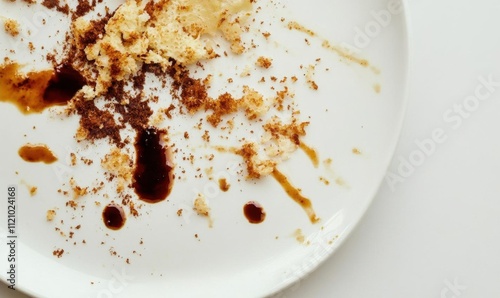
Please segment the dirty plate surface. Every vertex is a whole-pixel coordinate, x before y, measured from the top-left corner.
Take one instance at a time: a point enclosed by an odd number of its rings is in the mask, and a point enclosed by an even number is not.
[[[114,183],[108,181],[100,165],[110,146],[105,140],[90,144],[75,141],[79,116],[61,116],[64,107],[54,107],[37,114],[23,115],[12,103],[0,102],[0,114],[2,145],[0,149],[0,185],[4,189],[0,215],[0,236],[7,242],[7,189],[10,184],[17,187],[16,231],[17,239],[17,288],[35,296],[58,297],[130,297],[158,295],[176,297],[258,297],[272,294],[304,276],[330,255],[350,233],[369,205],[383,179],[397,140],[404,112],[408,57],[406,26],[402,4],[397,1],[376,0],[332,1],[293,1],[256,2],[253,9],[260,7],[243,38],[256,46],[241,56],[232,55],[202,62],[204,69],[193,67],[193,75],[201,78],[212,73],[213,93],[236,92],[244,85],[268,92],[271,85],[284,86],[280,81],[286,76],[301,120],[310,122],[302,141],[317,152],[317,167],[304,150],[297,149],[288,160],[279,163],[277,168],[302,195],[310,200],[319,221],[313,224],[303,208],[289,196],[273,176],[247,181],[245,164],[241,156],[214,147],[242,139],[259,140],[259,136],[236,120],[236,129],[225,140],[226,132],[207,128],[211,134],[209,143],[201,137],[204,132],[194,128],[205,112],[194,115],[176,113],[160,127],[168,129],[168,145],[183,149],[171,155],[176,178],[168,199],[151,205],[132,195],[131,199],[138,207],[138,216],[131,215],[128,207],[124,208],[126,220],[122,229],[112,230],[103,225],[102,210],[111,201],[121,202]],[[19,20],[21,31],[18,39],[1,32],[0,43],[4,56],[34,69],[46,69],[45,56],[49,49],[62,47],[65,29],[69,28],[70,20],[62,14],[39,5],[5,1],[0,4],[3,17]],[[47,145],[59,160],[50,164],[24,162],[17,150],[27,143]],[[104,188],[97,193],[90,192],[76,199],[77,207],[71,206],[71,177],[77,184],[91,187],[98,181],[104,181]],[[266,214],[261,223],[250,223],[244,212],[244,205],[256,201]],[[210,208],[210,217],[200,216],[193,209],[193,202],[201,193]],[[6,281],[8,247],[2,244],[0,277]],[[274,60],[269,69],[254,66],[261,55]],[[158,91],[168,107],[170,93],[168,86]],[[312,30],[315,34],[296,28],[291,30],[287,27],[290,21]],[[223,192],[218,181],[223,177],[230,188]],[[55,217],[48,221],[47,210],[55,210]],[[239,76],[250,65],[250,76]],[[78,158],[77,165],[72,165],[71,152]],[[199,160],[190,164],[189,153]],[[35,49],[30,51],[27,42],[32,42]],[[83,160],[93,160],[93,165],[86,165]],[[110,7],[116,7],[120,2],[113,1]],[[291,76],[296,76],[297,82],[291,83]],[[184,138],[184,132],[189,132],[189,139]],[[258,82],[264,76],[267,82]],[[319,88],[314,88],[308,78]]]

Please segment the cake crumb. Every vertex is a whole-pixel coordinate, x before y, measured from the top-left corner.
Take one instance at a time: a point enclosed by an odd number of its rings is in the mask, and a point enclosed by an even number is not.
[[[19,24],[16,20],[10,19],[6,19],[4,22],[4,30],[9,34],[14,37],[18,36],[20,32],[19,29]]]
[[[313,77],[314,77],[315,67],[314,65],[309,65],[307,69],[306,76],[306,80],[308,85],[310,89],[317,90],[319,88],[317,84],[314,80]]]
[[[56,211],[52,209],[48,210],[47,209],[46,217],[47,221],[51,221],[55,218],[56,214]]]
[[[194,202],[194,206],[193,208],[199,216],[209,216],[210,214],[210,209],[203,195],[202,194],[198,194],[198,195]]]
[[[353,148],[352,151],[353,154],[357,155],[361,155],[363,153],[357,148]]]
[[[267,69],[271,67],[272,63],[273,60],[262,56],[257,59],[256,64],[258,66]]]
[[[53,255],[57,257],[57,258],[61,258],[64,253],[64,249],[57,249],[53,251]]]
[[[112,175],[118,178],[116,189],[118,193],[122,193],[125,189],[126,186],[130,184],[132,177],[132,161],[128,154],[124,153],[119,148],[115,147],[102,159],[101,163],[102,167]]]

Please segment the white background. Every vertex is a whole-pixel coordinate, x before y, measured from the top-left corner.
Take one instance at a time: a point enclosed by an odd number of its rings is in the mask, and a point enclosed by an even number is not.
[[[371,207],[357,228],[340,249],[317,270],[305,279],[277,296],[284,297],[446,297],[500,297],[500,85],[494,93],[462,118],[460,126],[443,118],[447,111],[464,102],[466,97],[472,95],[480,84],[478,78],[492,75],[494,80],[500,83],[500,2],[496,0],[408,0],[412,57],[411,84],[407,114],[400,142],[389,171],[394,174],[407,176],[391,187],[387,182],[383,184]],[[413,171],[399,172],[401,161],[417,156],[420,149],[415,142],[432,139],[432,131],[442,128],[447,140],[439,145]],[[0,297],[16,298],[24,296],[0,286]]]

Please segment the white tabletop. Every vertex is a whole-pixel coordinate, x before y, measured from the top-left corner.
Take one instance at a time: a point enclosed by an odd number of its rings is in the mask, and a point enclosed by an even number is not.
[[[407,115],[400,142],[389,170],[393,179],[383,184],[371,207],[355,231],[339,250],[316,271],[302,281],[281,293],[276,297],[449,297],[500,297],[500,140],[500,2],[496,0],[408,0],[412,54],[411,87]],[[0,285],[0,297],[17,298],[25,296]],[[436,132],[444,134],[441,138],[432,138]]]

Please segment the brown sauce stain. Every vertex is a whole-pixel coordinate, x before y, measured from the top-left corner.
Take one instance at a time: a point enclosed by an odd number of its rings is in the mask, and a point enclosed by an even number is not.
[[[58,160],[57,158],[52,152],[46,145],[36,145],[28,144],[21,147],[18,151],[19,156],[24,160],[28,162],[42,162],[48,164],[50,164]]]
[[[263,208],[259,203],[253,201],[246,203],[243,208],[243,211],[245,216],[250,223],[255,224],[259,224],[263,222],[265,220],[266,214]]]
[[[320,219],[317,217],[310,200],[302,195],[298,189],[291,184],[286,176],[276,169],[275,168],[272,174],[276,180],[283,188],[290,197],[298,204],[302,207],[310,219],[311,223],[317,223]]]
[[[8,102],[14,104],[23,114],[40,113],[48,107],[64,105],[85,85],[85,79],[69,65],[61,65],[55,70],[34,71],[26,73],[20,71],[21,66],[15,62],[0,66],[0,101]]]
[[[227,192],[229,190],[230,186],[230,185],[225,178],[222,178],[218,180],[219,184],[219,188],[224,192]]]
[[[163,132],[159,131],[155,128],[148,128],[138,132],[135,145],[137,157],[136,158],[136,167],[133,176],[133,186],[140,199],[149,203],[156,203],[165,200],[171,190],[174,179],[173,174],[173,169],[170,165],[172,164],[168,158],[167,150],[161,144],[161,136]]]
[[[303,142],[301,141],[299,146],[307,155],[313,164],[316,169],[319,165],[319,158],[316,150],[311,147],[310,147]]]
[[[119,205],[109,204],[111,205],[107,205],[103,211],[102,216],[105,225],[110,229],[114,230],[118,230],[122,228],[124,226],[126,219],[125,213],[122,207],[118,206]]]

